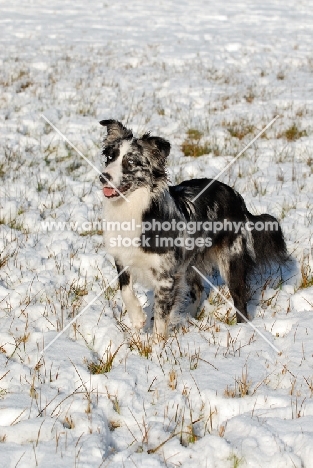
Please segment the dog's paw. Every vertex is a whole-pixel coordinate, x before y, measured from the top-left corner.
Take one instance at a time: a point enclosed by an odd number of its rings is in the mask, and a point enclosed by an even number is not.
[[[152,340],[153,344],[159,344],[165,341],[166,341],[166,337],[162,335],[158,334],[160,333],[153,332],[152,336]]]
[[[166,322],[162,320],[158,320],[156,321],[154,320],[152,339],[155,344],[157,344],[167,340],[168,336],[168,326]]]
[[[145,326],[146,322],[147,316],[145,313],[141,312],[139,313],[138,313],[134,316],[131,317],[132,327],[138,330],[142,329]]]

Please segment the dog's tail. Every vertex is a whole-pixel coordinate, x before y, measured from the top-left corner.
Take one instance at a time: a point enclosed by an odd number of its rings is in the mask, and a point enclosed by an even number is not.
[[[272,262],[283,263],[288,259],[286,244],[280,224],[276,218],[268,214],[263,214],[255,216],[248,212],[248,218],[252,225],[250,224],[252,231],[251,231],[253,240],[256,263],[262,265],[271,264]]]

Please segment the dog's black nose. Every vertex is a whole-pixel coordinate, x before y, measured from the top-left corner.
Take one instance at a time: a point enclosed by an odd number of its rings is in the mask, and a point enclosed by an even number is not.
[[[104,173],[100,174],[99,178],[101,183],[104,184],[108,181],[112,180],[112,178],[110,174],[108,173],[102,172]]]

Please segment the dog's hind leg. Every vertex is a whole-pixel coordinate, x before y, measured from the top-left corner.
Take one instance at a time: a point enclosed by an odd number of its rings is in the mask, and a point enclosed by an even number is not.
[[[146,315],[143,310],[138,299],[135,295],[133,291],[132,284],[132,278],[128,270],[124,271],[121,275],[120,272],[124,269],[121,265],[116,262],[116,267],[119,274],[119,282],[122,298],[131,321],[133,327],[137,329],[141,329],[145,325],[146,319]]]
[[[248,289],[247,280],[249,272],[253,265],[253,261],[247,251],[246,242],[242,236],[238,236],[229,246],[224,245],[218,254],[217,259],[218,266],[221,274],[227,284],[235,306],[237,322],[246,322],[245,318],[248,319],[247,311]]]
[[[244,263],[240,257],[235,257],[230,260],[229,265],[229,271],[227,283],[229,288],[230,293],[233,299],[236,312],[237,323],[244,322],[248,319],[247,310],[248,290],[246,282],[247,280],[247,274],[246,267]]]
[[[155,289],[154,319],[153,336],[154,342],[158,342],[167,338],[168,332],[168,328],[170,320],[170,316],[175,312],[176,308],[180,304],[184,289],[181,284],[182,281],[176,277],[170,276],[162,279]]]
[[[202,294],[204,288],[202,282],[200,275],[190,266],[186,272],[186,280],[188,288],[187,297],[187,307],[185,312],[191,316],[191,317],[195,317],[199,308]]]

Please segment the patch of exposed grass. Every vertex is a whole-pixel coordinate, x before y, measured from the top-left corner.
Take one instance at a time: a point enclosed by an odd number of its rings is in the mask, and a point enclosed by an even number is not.
[[[246,102],[251,103],[254,101],[255,97],[256,97],[254,92],[253,92],[252,88],[249,88],[247,92],[244,96],[244,100],[245,98]]]
[[[309,265],[303,263],[301,266],[301,278],[302,276],[301,282],[298,289],[305,289],[313,286],[313,273]]]
[[[226,311],[226,314],[222,314],[218,312],[217,312],[214,314],[215,318],[221,322],[231,326],[231,325],[235,325],[237,324],[237,320],[236,315],[233,310],[232,308]]]
[[[107,349],[102,358],[101,359],[98,355],[94,361],[87,361],[87,367],[90,373],[93,374],[102,374],[110,372],[112,368],[114,360],[119,350],[123,344],[120,345],[112,354],[111,350],[111,343],[110,345]]]
[[[203,137],[203,133],[197,129],[192,128],[187,131],[187,135],[184,141],[181,146],[182,153],[186,156],[198,157],[205,154],[209,154],[212,150],[210,146],[206,143],[201,143]]]
[[[1,218],[0,219],[0,225],[7,225],[10,229],[21,231],[25,233],[27,232],[27,229],[24,228],[22,222],[16,219],[12,219],[7,221],[5,219]]]
[[[37,184],[37,192],[39,192],[39,193],[43,191],[45,189],[45,185],[42,181],[38,181]]]
[[[71,284],[70,291],[76,296],[74,297],[79,297],[83,296],[88,295],[88,291],[86,287],[81,287],[77,285]]]
[[[104,230],[103,232],[103,230],[95,229],[97,230],[84,231],[79,234],[79,235],[84,237],[85,236],[102,235],[103,235]]]
[[[248,135],[252,134],[255,130],[255,126],[249,123],[240,122],[236,123],[229,124],[226,128],[227,128],[227,130],[231,136],[241,140],[247,136]]]
[[[1,268],[6,265],[11,256],[10,254],[6,254],[0,253],[0,268]],[[1,346],[0,349],[1,351]]]
[[[295,141],[303,137],[307,136],[307,131],[305,130],[300,130],[296,124],[294,122],[291,126],[284,131],[280,133],[277,137],[280,138],[284,138],[291,142],[291,141]]]
[[[71,416],[66,416],[63,423],[63,427],[67,429],[71,429],[75,428],[75,424]]]
[[[132,335],[129,342],[129,346],[131,350],[135,350],[142,356],[148,359],[152,352],[152,342],[151,338],[147,338],[147,340],[141,340],[140,336],[137,334],[132,334]]]
[[[245,459],[243,457],[239,458],[236,454],[232,453],[228,458],[228,459],[232,464],[232,468],[238,468],[242,465],[245,464]]]
[[[5,163],[0,163],[0,178],[3,178],[5,174]]]
[[[285,79],[285,73],[283,71],[279,71],[276,76],[277,80],[281,80],[281,81]]]
[[[228,308],[226,312],[219,312],[219,308],[224,305],[225,302],[222,296],[211,291],[208,300],[209,304],[215,308],[214,313],[214,318],[219,321],[228,325],[236,325],[237,323],[236,314],[233,308]],[[228,288],[223,287],[219,289],[225,298],[226,297],[229,301],[231,298]]]
[[[111,357],[105,360],[99,357],[94,361],[87,362],[87,367],[90,373],[93,374],[103,374],[111,371],[113,363],[113,356],[109,356]]]
[[[24,92],[26,89],[34,84],[33,81],[30,80],[26,80],[24,81],[20,84],[18,90],[17,88],[17,92]]]
[[[252,384],[252,383],[248,378],[247,372],[247,368],[246,367],[242,370],[242,374],[241,378],[235,379],[235,383],[234,387],[229,387],[228,384],[226,388],[224,391],[224,396],[227,398],[236,398],[243,397],[249,395],[250,388]]]
[[[73,161],[70,165],[66,167],[66,170],[68,174],[70,174],[78,169],[82,166],[82,163],[77,161]]]

